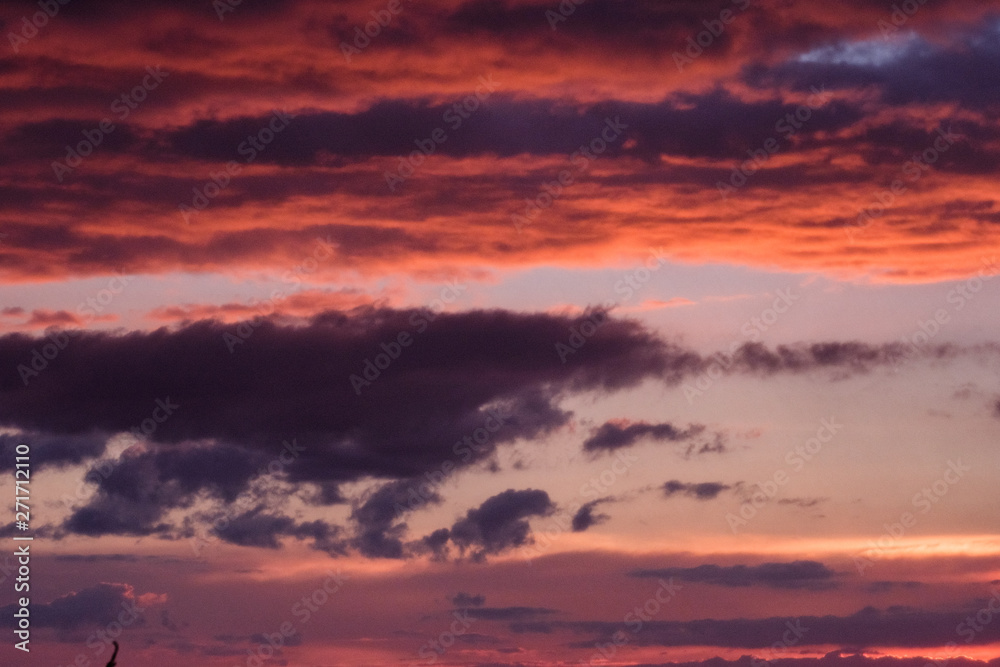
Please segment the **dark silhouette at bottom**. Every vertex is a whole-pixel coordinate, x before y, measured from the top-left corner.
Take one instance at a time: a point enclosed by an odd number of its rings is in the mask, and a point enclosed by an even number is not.
[[[114,649],[113,653],[110,660],[105,667],[116,667],[116,657],[119,649],[119,645],[117,641],[113,641]]]

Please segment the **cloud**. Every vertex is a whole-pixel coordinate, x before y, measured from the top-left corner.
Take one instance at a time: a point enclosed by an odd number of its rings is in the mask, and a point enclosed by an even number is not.
[[[106,439],[100,436],[83,434],[77,435],[56,435],[41,433],[23,433],[18,435],[0,434],[0,470],[9,470],[15,467],[15,448],[20,444],[27,444],[30,449],[31,463],[34,470],[39,471],[47,467],[61,467],[79,464],[85,460],[101,456],[106,451]]]
[[[925,667],[928,662],[934,662],[928,656],[902,658],[886,655],[880,655],[876,657],[869,657],[852,650],[834,650],[819,658],[772,658],[767,662],[774,667]],[[750,667],[761,662],[760,658],[745,654],[737,659],[728,661],[718,657],[702,661],[692,661],[650,664],[646,664],[642,667]],[[1000,667],[1000,659],[985,661],[958,656],[949,659],[949,664],[955,667]],[[936,655],[936,652],[928,651],[928,655]]]
[[[528,618],[532,618],[541,615],[547,615],[557,613],[556,610],[546,608],[516,606],[512,607],[503,607],[499,608],[485,607],[472,608],[465,610],[466,614],[473,618],[485,620],[500,621],[517,621]]]
[[[338,539],[341,529],[320,520],[297,524],[292,518],[270,512],[262,504],[252,509],[220,522],[215,523],[212,532],[224,541],[242,546],[275,549],[282,547],[278,537],[290,536],[300,539],[311,537],[314,541],[314,548],[323,550],[329,553],[344,553],[344,544]]]
[[[831,89],[876,89],[884,103],[892,105],[923,104],[938,102],[956,103],[967,109],[986,109],[1000,101],[997,91],[1000,86],[1000,47],[996,44],[994,22],[986,21],[954,32],[946,43],[931,41],[916,33],[890,40],[879,37],[866,40],[844,40],[815,49],[794,60],[772,67],[748,67],[746,79],[753,84],[770,88],[776,85],[789,85],[796,89],[806,90],[818,80]]]
[[[485,596],[481,594],[472,595],[462,592],[460,592],[451,598],[451,602],[457,607],[480,607],[484,605],[486,600]]]
[[[593,452],[604,451],[608,452],[633,445],[641,439],[646,438],[661,441],[676,442],[686,440],[701,434],[707,428],[701,424],[690,425],[684,430],[669,423],[651,424],[643,422],[632,423],[612,422],[607,422],[595,430],[592,434],[584,443],[583,447],[585,451]]]
[[[61,633],[82,628],[102,627],[117,620],[126,626],[123,619],[129,619],[128,626],[137,627],[145,623],[141,614],[147,604],[166,598],[162,596],[151,595],[137,596],[132,586],[124,583],[102,583],[59,597],[49,603],[33,602],[31,606],[31,622],[34,627],[53,628]],[[0,608],[0,626],[16,627],[18,621],[13,615],[18,605],[13,604]]]
[[[181,445],[171,448],[127,449],[117,461],[101,461],[87,476],[88,480],[97,480],[97,493],[87,504],[74,510],[62,526],[69,532],[92,536],[109,534],[146,535],[169,530],[169,525],[162,520],[171,509],[190,506],[201,494],[231,503],[260,472],[266,458],[259,452],[254,452],[232,445],[194,446]]]
[[[680,494],[699,500],[710,500],[715,498],[723,491],[733,488],[733,486],[717,482],[693,483],[686,483],[675,480],[670,480],[662,486],[665,496],[669,497]]]
[[[595,514],[594,509],[600,504],[610,502],[610,498],[596,500],[583,504],[573,516],[571,524],[573,532],[582,532],[595,525],[602,523],[610,518],[607,514]]]
[[[65,348],[26,386],[15,373],[0,377],[0,425],[30,432],[38,438],[77,438],[78,449],[51,441],[52,462],[74,462],[102,451],[92,434],[131,431],[148,422],[156,428],[141,436],[147,443],[101,465],[109,474],[96,470],[97,495],[68,519],[63,528],[84,535],[169,533],[168,512],[203,497],[230,503],[287,453],[287,442],[297,442],[295,455],[280,466],[276,478],[295,487],[309,487],[314,503],[342,502],[338,485],[365,480],[415,480],[451,465],[456,471],[489,458],[500,445],[541,437],[568,423],[571,414],[559,406],[565,395],[587,391],[616,392],[653,378],[673,387],[718,365],[728,374],[764,376],[821,371],[860,373],[898,361],[904,349],[899,344],[823,343],[769,347],[748,343],[729,355],[704,356],[665,341],[636,321],[608,318],[566,364],[553,349],[582,319],[548,314],[523,314],[500,310],[447,313],[374,307],[322,313],[303,323],[282,325],[266,320],[229,326],[212,320],[130,334],[71,332]],[[401,527],[389,524],[379,495],[354,513],[360,532],[354,545],[366,553],[400,554]],[[597,432],[591,450],[610,451],[643,436],[670,439],[695,433],[697,425],[683,430],[668,424],[607,425]],[[0,366],[16,368],[30,359],[39,339],[20,334],[0,335]],[[414,341],[381,371],[371,360],[404,332]],[[961,347],[941,346],[923,352],[936,359],[967,353]],[[387,495],[410,492],[403,484],[383,491]],[[488,430],[488,437],[481,445],[472,435]],[[712,487],[702,487],[695,497],[711,496]],[[177,406],[165,418],[160,403]]]
[[[771,645],[793,626],[799,629],[797,646],[838,646],[865,649],[881,647],[936,648],[956,639],[956,628],[964,623],[970,612],[974,613],[978,608],[961,611],[926,611],[898,608],[883,610],[867,607],[850,616],[802,616],[792,619],[784,617],[761,618],[709,619],[682,621],[650,621],[643,625],[643,631],[633,636],[634,646],[701,646],[762,649]],[[614,633],[621,630],[621,623],[598,621],[536,621],[531,624],[511,624],[511,630],[520,633],[551,633],[559,629],[593,635],[590,639],[571,645],[580,648],[591,648],[595,641],[609,641]],[[1000,640],[1000,626],[990,624],[974,635],[971,645],[986,645]]]
[[[509,489],[486,500],[477,508],[468,510],[465,517],[454,524],[447,533],[447,537],[463,557],[467,555],[474,561],[483,561],[487,555],[495,555],[510,549],[533,543],[528,518],[534,516],[547,516],[556,509],[546,492],[532,489],[518,491]],[[431,535],[438,541],[442,536],[437,532]]]
[[[391,558],[403,558],[406,552],[402,537],[406,528],[405,524],[392,525],[400,516],[414,506],[414,495],[417,499],[416,506],[441,503],[442,499],[436,491],[419,486],[423,480],[408,480],[404,479],[387,483],[379,487],[362,502],[355,505],[350,517],[357,526],[357,534],[353,541],[353,545],[362,554],[370,557]]]
[[[167,529],[162,517],[172,508],[188,506],[199,493],[230,503],[285,452],[282,443],[297,439],[301,452],[279,471],[282,481],[316,486],[322,492],[316,501],[341,501],[336,485],[369,478],[412,479],[450,465],[456,469],[484,460],[505,443],[538,437],[565,423],[570,415],[557,406],[562,391],[621,390],[667,369],[667,346],[635,322],[609,320],[570,364],[562,365],[552,346],[576,321],[570,318],[491,311],[450,314],[372,309],[349,313],[329,312],[300,327],[258,322],[252,337],[229,353],[224,336],[233,336],[238,328],[210,321],[126,336],[90,332],[76,333],[57,359],[26,387],[17,377],[0,379],[0,412],[5,426],[39,428],[40,437],[81,439],[90,433],[127,431],[151,417],[159,399],[179,406],[145,438],[147,445],[109,463],[110,475],[98,475],[98,494],[89,505],[76,511],[65,528],[88,535],[115,533],[143,535]],[[381,353],[380,343],[397,338],[408,331],[418,341],[361,393],[354,392],[350,376],[364,373],[365,361]],[[35,339],[14,333],[0,338],[0,360],[20,363],[30,358]],[[373,539],[384,516],[375,507],[380,495],[354,513]],[[97,444],[71,454],[63,449],[56,459],[69,460],[100,452]],[[492,432],[484,444],[467,440],[488,427]],[[408,486],[393,487],[405,495]]]
[[[780,505],[793,505],[804,509],[814,507],[828,499],[826,498],[821,498],[812,497],[808,498],[783,498],[776,501]]]
[[[629,574],[636,577],[666,578],[673,577],[683,581],[696,582],[728,587],[763,586],[773,588],[796,589],[804,588],[816,590],[834,587],[836,573],[821,563],[814,561],[795,561],[786,563],[775,562],[752,565],[721,566],[712,564],[707,564],[691,568],[667,568],[647,570],[638,570]]]

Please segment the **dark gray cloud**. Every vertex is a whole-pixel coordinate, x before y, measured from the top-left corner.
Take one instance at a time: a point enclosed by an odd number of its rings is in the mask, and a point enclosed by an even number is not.
[[[667,568],[635,571],[629,574],[635,577],[668,578],[672,577],[685,581],[732,587],[763,586],[773,588],[796,589],[824,589],[836,586],[836,573],[820,562],[803,560],[784,563],[777,562],[749,565],[722,566],[711,564],[707,564],[690,568]]]
[[[82,463],[83,461],[101,456],[106,450],[106,437],[85,434],[75,435],[62,435],[26,433],[21,435],[0,434],[0,470],[12,470],[15,466],[16,446],[23,443],[29,446],[32,470],[39,471],[47,467],[58,467]]]
[[[797,497],[795,498],[783,498],[776,501],[780,505],[791,505],[805,509],[808,508],[814,507],[828,499],[824,498],[807,498],[803,497],[801,498]]]
[[[483,561],[487,555],[495,555],[510,549],[532,543],[530,525],[527,519],[534,516],[548,516],[556,508],[545,491],[530,489],[521,491],[509,489],[486,500],[477,508],[468,510],[466,515],[445,532],[437,531],[424,540],[429,545],[438,544],[437,553],[443,553],[445,540],[449,540],[462,557],[468,557],[475,561]]]
[[[901,589],[911,589],[920,588],[926,584],[918,581],[875,581],[865,587],[865,591],[873,593],[883,593]]]
[[[678,442],[700,435],[707,428],[701,424],[690,425],[685,428],[680,428],[670,423],[651,424],[643,422],[627,424],[616,422],[607,422],[596,429],[583,445],[584,450],[591,452],[606,451],[612,451],[633,445],[640,440],[646,438],[659,441]]]
[[[862,649],[882,647],[933,648],[944,646],[949,641],[965,640],[957,634],[956,628],[962,626],[971,637],[970,645],[983,645],[1000,641],[1000,625],[994,623],[983,626],[981,632],[973,633],[965,620],[981,608],[971,606],[963,611],[924,611],[898,607],[882,610],[868,607],[848,616],[800,616],[796,618],[728,619],[709,619],[685,621],[650,621],[644,624],[641,632],[630,636],[632,646],[704,646],[761,649],[772,646],[794,627],[798,629],[795,646],[836,646]],[[533,621],[529,623],[512,623],[510,629],[517,633],[552,633],[558,630],[590,635],[586,640],[571,644],[580,648],[592,648],[595,642],[608,642],[615,633],[622,630],[622,622],[588,621]]]
[[[611,502],[612,498],[605,498],[588,502],[581,506],[572,518],[571,524],[573,532],[582,532],[595,525],[602,523],[610,518],[608,515],[604,514],[595,513],[595,509],[599,504]]]
[[[486,600],[485,595],[479,594],[472,595],[462,592],[460,592],[451,598],[451,602],[457,607],[480,607],[484,605]]]
[[[250,480],[257,476],[265,458],[260,452],[253,452],[234,445],[217,444],[212,446],[181,446],[125,453],[118,461],[109,460],[98,462],[87,475],[88,481],[97,480],[97,493],[87,504],[74,510],[62,526],[69,532],[92,536],[112,534],[147,535],[168,530],[170,526],[162,519],[171,509],[190,506],[198,497],[205,495],[230,504],[245,488]]]
[[[483,620],[502,621],[518,621],[523,619],[532,618],[542,615],[548,615],[557,613],[557,610],[535,607],[514,606],[512,607],[482,607],[466,609],[465,611],[470,617]]]
[[[593,390],[611,392],[633,387],[651,377],[673,386],[714,366],[729,374],[767,375],[833,370],[841,374],[865,372],[908,356],[901,344],[823,343],[770,348],[748,343],[729,355],[704,356],[666,342],[635,321],[608,318],[566,364],[553,349],[581,319],[543,314],[521,314],[498,310],[434,314],[429,311],[363,308],[348,312],[325,312],[300,325],[279,325],[267,320],[230,326],[204,320],[175,328],[127,334],[77,332],[41,373],[25,386],[16,371],[0,376],[0,425],[34,433],[39,438],[80,438],[81,447],[68,449],[67,439],[47,447],[51,461],[72,462],[101,452],[91,434],[129,431],[154,415],[159,401],[179,406],[146,437],[149,446],[95,467],[89,478],[97,483],[97,496],[71,516],[63,528],[84,535],[165,533],[171,530],[165,514],[206,496],[218,502],[232,502],[296,443],[295,455],[274,474],[281,482],[312,487],[314,502],[340,502],[339,484],[367,479],[416,480],[450,465],[457,469],[488,459],[499,446],[521,439],[535,439],[567,423],[570,414],[558,406],[565,394]],[[383,501],[389,496],[410,491],[403,485],[388,489],[354,512],[360,531],[355,546],[369,554],[399,552],[400,528],[388,521]],[[610,427],[598,435],[597,449],[613,449],[638,436],[677,438],[685,431],[661,423],[618,432]],[[0,367],[15,369],[31,357],[39,339],[13,333],[0,338]],[[414,341],[384,370],[375,369],[372,360],[403,331]],[[962,354],[961,348],[942,346],[925,350],[935,359]],[[489,427],[485,443],[472,448],[469,438]],[[366,369],[372,379],[354,390]],[[253,332],[244,341],[236,332]]]
[[[261,505],[233,517],[226,517],[226,522],[220,522],[213,527],[213,534],[227,542],[243,546],[276,549],[281,548],[280,537],[289,536],[299,539],[312,538],[314,548],[326,551],[332,555],[345,553],[345,545],[339,537],[341,529],[320,520],[302,523],[298,523],[292,518],[268,511]]]
[[[362,554],[370,557],[393,558],[402,558],[406,553],[406,548],[402,539],[407,525],[395,523],[404,512],[410,511],[410,507],[441,503],[442,498],[434,489],[421,484],[424,480],[409,480],[405,479],[386,483],[355,505],[350,517],[357,527],[357,534],[353,540],[353,546]]]
[[[124,623],[124,619],[129,619],[128,627],[136,627],[145,624],[141,608],[130,585],[121,583],[101,583],[92,587],[68,594],[58,598],[49,603],[39,603],[33,598],[30,611],[31,626],[41,628],[52,628],[62,633],[83,628],[103,627],[115,620]],[[18,621],[13,615],[18,606],[14,604],[0,608],[0,627],[16,627]]]
[[[734,486],[725,484],[719,482],[689,483],[681,482],[677,480],[670,480],[661,487],[666,497],[670,497],[679,494],[694,498],[698,500],[710,500],[715,498],[722,492],[729,489],[734,488]]]
[[[934,664],[930,658],[926,657],[901,658],[883,655],[876,657],[868,657],[853,650],[834,650],[819,658],[775,658],[768,661],[769,667],[926,667],[928,663]],[[762,663],[761,659],[750,655],[744,655],[737,659],[728,661],[718,657],[703,661],[644,664],[640,667],[757,667]],[[954,667],[1000,667],[1000,657],[987,661],[975,660],[960,656],[948,659],[948,664]],[[933,651],[928,654],[937,655]]]

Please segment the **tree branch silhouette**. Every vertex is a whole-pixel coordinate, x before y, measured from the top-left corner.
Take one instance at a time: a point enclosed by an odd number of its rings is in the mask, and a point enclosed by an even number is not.
[[[113,641],[114,651],[109,662],[107,663],[106,667],[116,667],[116,657],[118,653],[119,649],[119,645],[117,641]]]

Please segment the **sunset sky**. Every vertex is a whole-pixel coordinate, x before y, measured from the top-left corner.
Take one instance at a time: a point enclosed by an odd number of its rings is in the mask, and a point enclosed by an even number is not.
[[[712,667],[1000,667],[1000,2],[977,0],[215,0],[44,0],[0,3],[0,489],[10,507],[0,522],[0,666],[105,667],[117,638],[119,667],[682,665]],[[19,444],[30,448],[30,530],[14,524],[15,458]],[[30,592],[15,592],[17,548],[31,534]],[[14,647],[20,597],[30,596],[30,653]]]

